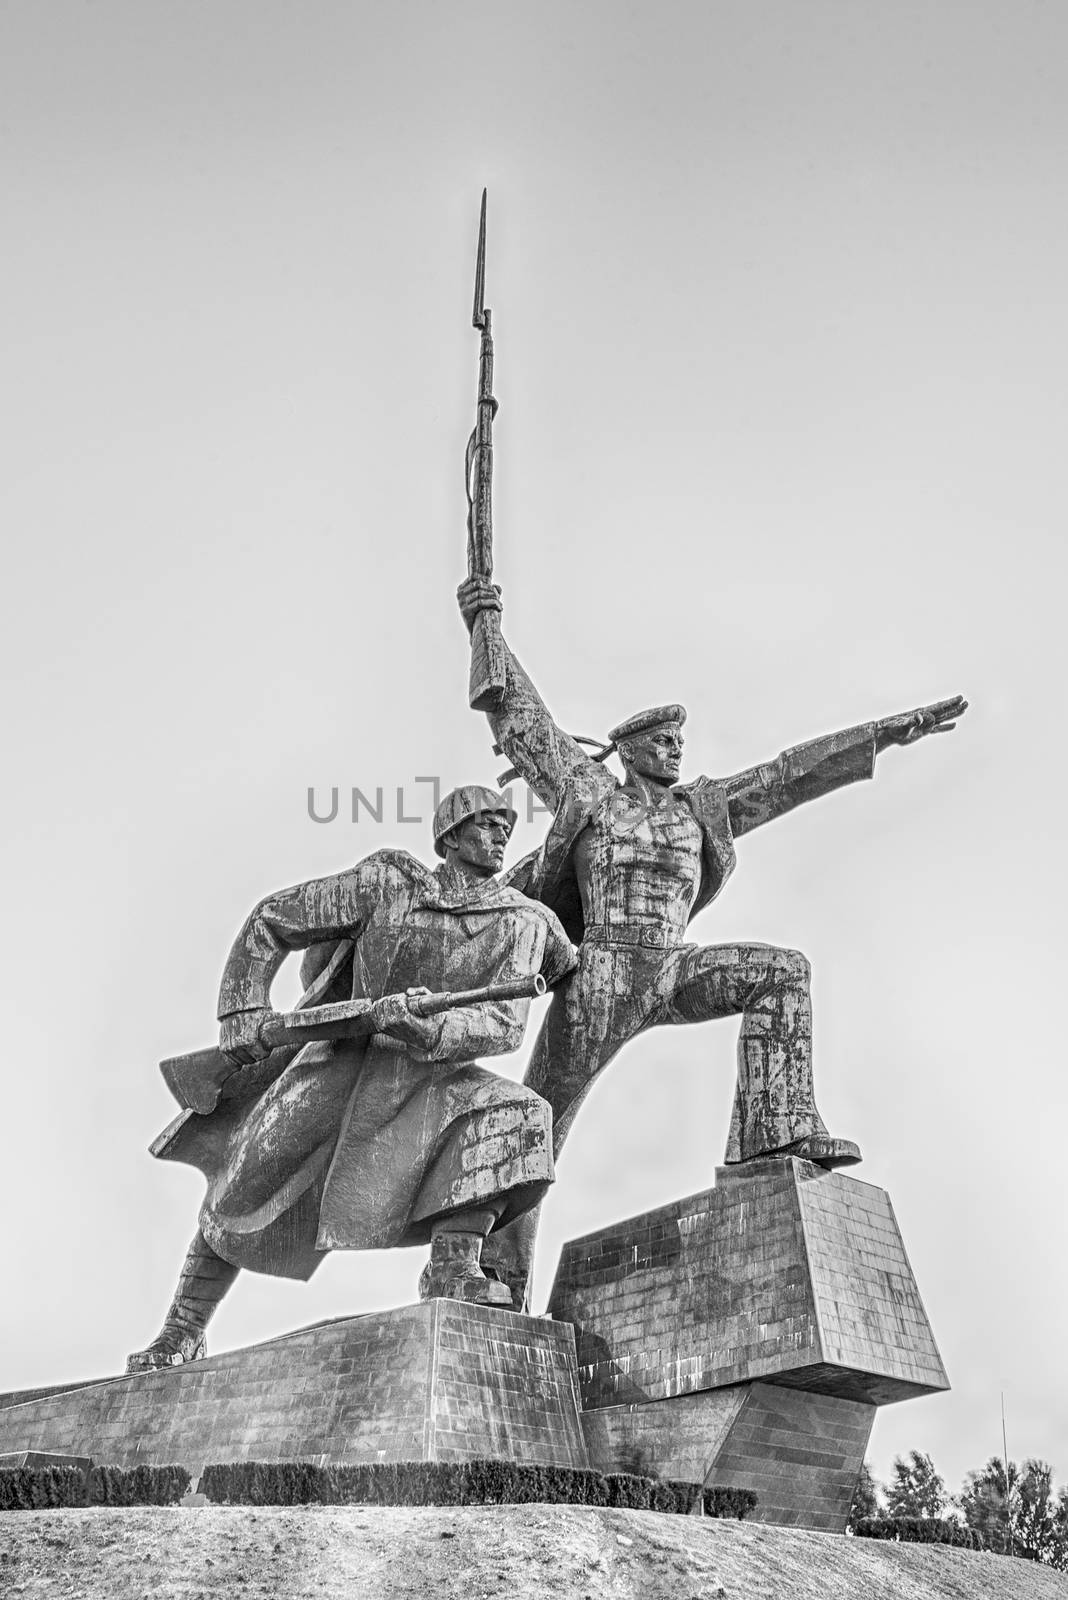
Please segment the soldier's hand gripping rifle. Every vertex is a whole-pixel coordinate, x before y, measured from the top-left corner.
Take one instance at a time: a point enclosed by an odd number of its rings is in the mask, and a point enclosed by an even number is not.
[[[356,999],[336,1004],[308,1007],[281,1014],[268,1013],[259,1037],[273,1052],[263,1062],[254,1064],[256,1090],[261,1093],[293,1058],[293,1045],[299,1047],[314,1040],[358,1039],[376,1032],[372,1014],[375,1001]],[[170,1090],[182,1107],[202,1115],[212,1113],[232,1078],[240,1093],[243,1069],[217,1046],[161,1061],[160,1070]],[[406,996],[407,1008],[420,1017],[430,1017],[455,1008],[506,1000],[538,997],[546,992],[545,981],[539,974],[470,990]]]
[[[492,532],[492,423],[498,407],[493,394],[493,347],[490,310],[484,306],[486,215],[486,190],[482,196],[474,294],[473,325],[481,334],[475,427],[468,442],[465,464],[469,576],[490,581],[493,569]],[[469,702],[474,710],[491,711],[499,705],[505,686],[505,656],[498,613],[487,610],[478,613],[473,626]]]

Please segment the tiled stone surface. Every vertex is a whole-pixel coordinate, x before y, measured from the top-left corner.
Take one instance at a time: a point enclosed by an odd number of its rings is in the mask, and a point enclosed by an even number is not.
[[[894,1379],[895,1389],[884,1394],[886,1399],[901,1398],[901,1387],[914,1383],[916,1392],[946,1389],[948,1382],[910,1266],[888,1195],[879,1189],[835,1173],[827,1183],[801,1180],[797,1186],[824,1361],[830,1365]],[[872,1397],[881,1403],[886,1386],[874,1382]]]
[[[579,1400],[573,1329],[569,1325],[445,1300],[436,1301],[438,1321],[432,1382],[433,1459],[458,1460],[489,1456],[547,1465],[587,1466],[588,1462],[579,1414]]]
[[[759,1498],[753,1521],[842,1532],[874,1419],[875,1405],[755,1383],[632,1405],[601,1408],[583,1414],[591,1463],[601,1471],[656,1469],[664,1477],[755,1490]]]
[[[68,1393],[109,1380],[105,1379],[88,1379],[18,1391],[8,1391],[0,1392],[0,1410],[12,1405],[24,1404],[31,1400],[62,1393]]]
[[[323,1324],[253,1347],[165,1371],[116,1378],[0,1409],[0,1452],[39,1450],[85,1455],[115,1465],[174,1462],[197,1474],[206,1461],[308,1459],[336,1462],[448,1459],[487,1454],[568,1465],[588,1463],[577,1414],[573,1333],[570,1328],[492,1308],[437,1301]]]
[[[876,1406],[828,1395],[806,1393],[764,1383],[747,1384],[745,1400],[717,1455],[710,1484],[754,1489],[759,1498],[752,1520],[831,1532],[844,1532],[852,1495],[867,1446]]]
[[[662,1476],[701,1483],[725,1441],[749,1393],[748,1384],[656,1401],[600,1408],[582,1413],[582,1421],[592,1466],[603,1472],[642,1471],[653,1468]]]
[[[576,1324],[582,1401],[586,1409],[659,1400],[760,1378],[878,1403],[948,1386],[885,1192],[853,1179],[789,1158],[719,1170],[715,1188],[565,1245],[550,1302],[552,1315]]]

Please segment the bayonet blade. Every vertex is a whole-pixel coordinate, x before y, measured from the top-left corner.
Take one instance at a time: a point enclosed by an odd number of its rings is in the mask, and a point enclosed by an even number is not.
[[[478,329],[485,329],[486,313],[484,302],[485,258],[487,191],[484,187],[481,206],[474,293],[473,326]]]

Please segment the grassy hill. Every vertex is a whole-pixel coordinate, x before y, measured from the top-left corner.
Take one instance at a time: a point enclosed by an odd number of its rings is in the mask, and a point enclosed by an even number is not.
[[[465,1508],[149,1508],[0,1513],[0,1593],[13,1597],[83,1600],[214,1600],[221,1596],[270,1597],[274,1600],[410,1600],[414,1597],[519,1600],[853,1600],[1068,1600],[1068,1576],[1027,1562],[940,1547],[889,1544],[739,1523],[610,1510],[537,1505]]]

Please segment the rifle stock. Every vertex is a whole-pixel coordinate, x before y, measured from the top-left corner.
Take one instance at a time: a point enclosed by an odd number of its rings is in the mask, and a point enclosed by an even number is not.
[[[272,1048],[268,1056],[246,1068],[237,1065],[218,1047],[208,1048],[161,1061],[160,1072],[176,1100],[184,1109],[206,1116],[215,1110],[231,1078],[243,1093],[261,1093],[293,1060],[293,1048],[315,1040],[358,1039],[373,1034],[372,1000],[358,999],[325,1006],[313,1006],[267,1017],[260,1031],[260,1039]],[[410,1008],[421,1016],[432,1016],[454,1008],[505,1000],[531,998],[544,994],[547,986],[540,974],[468,990],[412,998]]]
[[[506,665],[505,648],[501,633],[499,612],[490,610],[477,613],[471,637],[471,657],[469,687],[469,704],[473,710],[485,712],[496,710],[501,701],[506,683]]]
[[[271,1016],[264,1024],[260,1033],[261,1041],[271,1047],[269,1055],[246,1070],[255,1076],[247,1084],[261,1091],[285,1068],[293,1057],[292,1045],[301,1045],[315,1039],[358,1038],[371,1032],[371,1001],[362,1000],[309,1008]],[[160,1064],[161,1075],[180,1105],[203,1116],[214,1111],[229,1080],[245,1071],[217,1046],[164,1060]]]

